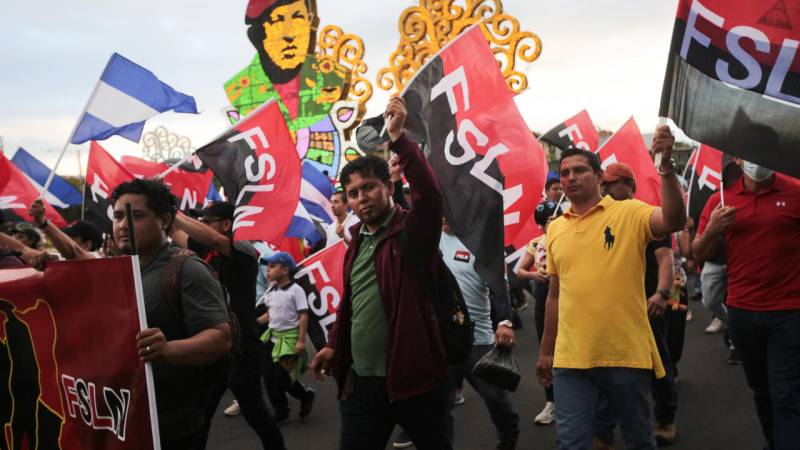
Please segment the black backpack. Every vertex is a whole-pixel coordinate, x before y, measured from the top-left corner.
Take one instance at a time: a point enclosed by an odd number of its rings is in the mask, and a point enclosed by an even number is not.
[[[164,269],[160,281],[161,289],[171,307],[180,314],[182,315],[183,311],[181,299],[181,282],[183,265],[188,258],[196,254],[192,251],[184,248],[178,248],[170,257],[170,259]],[[237,356],[241,355],[241,327],[237,317],[230,308],[230,299],[226,288],[221,286],[223,293],[229,319],[231,338],[231,355]],[[204,263],[203,259],[199,259]]]
[[[454,275],[443,261],[440,250],[436,249],[434,273],[429,270],[419,256],[414,252],[415,246],[408,242],[407,236],[404,232],[401,236],[401,245],[406,256],[410,258],[417,271],[422,287],[427,295],[431,300],[446,353],[448,363],[454,365],[462,363],[469,356],[473,343],[474,335],[474,323],[471,319],[463,294]]]

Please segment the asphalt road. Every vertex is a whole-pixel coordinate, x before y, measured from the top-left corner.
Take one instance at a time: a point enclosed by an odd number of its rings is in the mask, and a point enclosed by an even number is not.
[[[679,408],[677,416],[678,442],[670,449],[763,449],[763,440],[752,400],[741,366],[727,365],[728,350],[724,347],[721,335],[708,335],[703,332],[711,317],[699,302],[690,304],[695,319],[687,324],[684,352],[679,365]],[[519,344],[514,353],[524,374],[519,388],[512,396],[515,407],[520,415],[521,427],[519,449],[554,449],[554,426],[535,426],[532,419],[544,405],[544,391],[535,380],[535,365],[538,349],[531,307],[521,312],[525,328],[518,331]],[[317,391],[317,399],[312,414],[304,420],[297,419],[299,404],[292,399],[292,421],[281,427],[288,449],[331,450],[338,448],[339,415],[334,382],[330,380],[320,383],[313,381],[306,374],[303,379]],[[475,392],[467,384],[464,391],[466,403],[455,408],[455,450],[486,450],[495,448],[496,439],[494,429],[484,405]],[[221,403],[212,427],[208,450],[255,450],[260,448],[260,442],[241,416],[225,417],[222,412],[232,398],[228,393]],[[619,435],[616,440],[618,448],[622,448]]]

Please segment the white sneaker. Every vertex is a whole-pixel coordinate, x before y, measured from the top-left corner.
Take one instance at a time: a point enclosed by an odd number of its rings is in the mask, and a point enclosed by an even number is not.
[[[555,403],[547,401],[543,409],[534,419],[534,423],[541,425],[547,425],[553,423],[555,420]]]
[[[461,392],[456,392],[454,395],[454,406],[456,406],[461,405],[465,403],[465,398]]]
[[[719,319],[714,317],[708,327],[705,329],[705,333],[710,334],[715,334],[719,333],[725,329],[725,324]]]
[[[224,415],[229,416],[235,416],[240,414],[240,408],[237,400],[233,400],[231,404],[226,408],[223,410]]]
[[[686,322],[689,322],[693,320],[692,310],[691,309],[687,309],[686,320]]]

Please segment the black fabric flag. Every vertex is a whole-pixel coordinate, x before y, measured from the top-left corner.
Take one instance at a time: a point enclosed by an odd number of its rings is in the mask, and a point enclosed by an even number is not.
[[[800,148],[800,58],[797,53],[800,37],[800,2],[765,0],[734,2],[724,0],[680,0],[675,23],[662,96],[660,116],[670,117],[691,138],[730,154],[795,177],[800,177],[800,160],[797,156]]]
[[[480,27],[476,26],[464,32],[429,61],[415,76],[403,93],[408,109],[406,128],[410,137],[423,144],[426,157],[437,175],[444,198],[444,216],[455,233],[476,257],[476,269],[496,294],[504,293],[504,245],[510,245],[532,215],[542,192],[546,174],[546,165],[540,144],[533,136],[521,116]]]

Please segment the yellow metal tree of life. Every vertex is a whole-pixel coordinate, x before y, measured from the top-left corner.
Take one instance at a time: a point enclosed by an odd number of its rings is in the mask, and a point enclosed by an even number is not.
[[[249,0],[244,21],[248,25],[247,36],[257,52],[249,64],[225,83],[224,88],[232,107],[229,116],[234,123],[269,99],[278,103],[301,157],[334,178],[342,166],[362,153],[356,144],[355,129],[365,112],[365,105],[372,95],[372,85],[364,76],[368,68],[363,61],[364,45],[360,37],[345,32],[337,26],[329,25],[318,31],[319,19],[315,0]]]
[[[401,13],[398,23],[400,42],[389,58],[389,67],[382,68],[377,75],[377,85],[384,90],[402,91],[405,85],[420,68],[445,45],[471,25],[481,22],[481,27],[491,47],[510,90],[515,93],[521,93],[528,85],[527,76],[517,68],[517,63],[521,61],[527,63],[535,61],[541,53],[542,45],[540,38],[534,33],[520,29],[519,20],[503,11],[501,0],[420,0],[418,6],[409,7]]]

